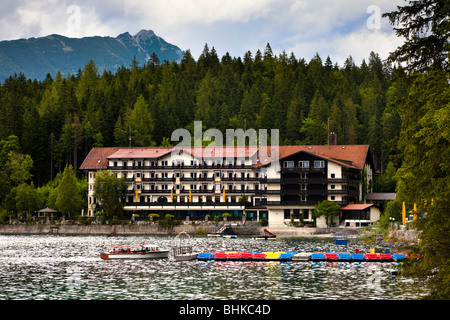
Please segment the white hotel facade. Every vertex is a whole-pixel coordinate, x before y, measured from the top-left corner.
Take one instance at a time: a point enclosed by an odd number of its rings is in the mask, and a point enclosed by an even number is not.
[[[128,184],[127,195],[121,199],[126,213],[138,213],[145,216],[149,213],[159,213],[162,217],[166,213],[171,213],[178,219],[186,219],[187,215],[192,220],[203,219],[207,213],[212,217],[226,212],[236,219],[242,219],[243,215],[248,220],[258,221],[266,218],[270,226],[282,226],[291,221],[313,221],[312,211],[317,203],[326,199],[335,202],[344,207],[352,203],[361,203],[373,180],[374,168],[369,145],[314,145],[310,146],[277,146],[277,157],[272,157],[270,148],[249,147],[185,148],[181,150],[175,150],[171,147],[129,148],[93,148],[87,156],[80,168],[87,173],[89,186],[88,203],[88,214],[93,215],[97,208],[97,200],[93,197],[96,172],[100,170],[108,170],[120,177],[125,177]],[[363,216],[359,222],[363,225],[373,223],[379,217],[369,214]],[[345,225],[346,221],[345,215],[340,215],[336,225]]]

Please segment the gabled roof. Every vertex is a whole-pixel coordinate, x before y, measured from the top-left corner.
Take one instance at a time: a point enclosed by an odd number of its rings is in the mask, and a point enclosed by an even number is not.
[[[344,207],[341,207],[340,210],[352,210],[361,211],[373,206],[375,205],[373,204],[350,204]]]
[[[107,169],[108,165],[108,157],[115,152],[118,148],[110,147],[103,147],[101,148],[92,148],[91,150],[83,162],[80,167],[81,170],[94,170]]]
[[[280,160],[301,152],[305,152],[321,158],[327,160],[331,161],[345,167],[362,170],[366,161],[369,151],[369,145],[313,145],[309,146],[279,146],[278,151]],[[259,164],[263,166],[268,165],[271,161],[271,147],[259,148]]]

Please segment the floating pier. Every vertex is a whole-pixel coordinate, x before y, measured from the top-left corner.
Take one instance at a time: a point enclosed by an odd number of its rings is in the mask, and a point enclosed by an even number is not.
[[[345,252],[317,252],[309,253],[305,252],[301,253],[295,251],[285,252],[235,251],[215,251],[212,253],[201,253],[197,256],[197,260],[204,261],[212,260],[217,261],[306,261],[319,262],[323,261],[332,262],[398,262],[409,257],[404,253],[396,253],[392,254],[388,253],[359,253],[358,248],[355,253]]]

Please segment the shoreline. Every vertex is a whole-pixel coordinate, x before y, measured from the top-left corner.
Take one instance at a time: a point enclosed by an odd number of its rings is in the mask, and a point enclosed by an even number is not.
[[[147,224],[141,225],[137,224],[129,225],[101,225],[95,224],[91,225],[73,224],[9,224],[5,225],[0,225],[0,234],[55,234],[78,235],[175,235],[181,232],[185,232],[194,236],[200,230],[207,234],[214,234],[215,225],[204,225],[184,224],[167,229],[162,227],[158,224]],[[333,233],[350,233],[349,236],[355,235],[359,235],[363,232],[343,230],[340,228],[333,228],[333,230],[318,228],[309,228],[287,227],[289,226],[275,228],[255,226],[248,227],[240,226],[231,229],[228,234],[232,234],[244,236],[258,236],[264,234],[263,230],[267,228],[279,238],[295,237],[314,238],[333,238]]]

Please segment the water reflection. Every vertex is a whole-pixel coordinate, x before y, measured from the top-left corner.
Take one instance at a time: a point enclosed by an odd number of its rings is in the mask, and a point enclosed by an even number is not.
[[[284,262],[192,261],[176,262],[172,258],[160,260],[130,260],[116,261],[100,260],[99,253],[102,246],[139,243],[143,241],[156,243],[165,248],[173,245],[173,237],[111,236],[76,236],[46,235],[22,236],[0,235],[0,299],[165,299],[169,300],[194,299],[356,299],[414,299],[426,293],[422,287],[391,275],[390,270],[396,267],[394,263],[298,262]],[[331,240],[285,239],[274,241],[261,241],[245,238],[226,240],[219,238],[193,237],[191,242],[199,252],[211,252],[215,250],[306,251],[335,249]]]

